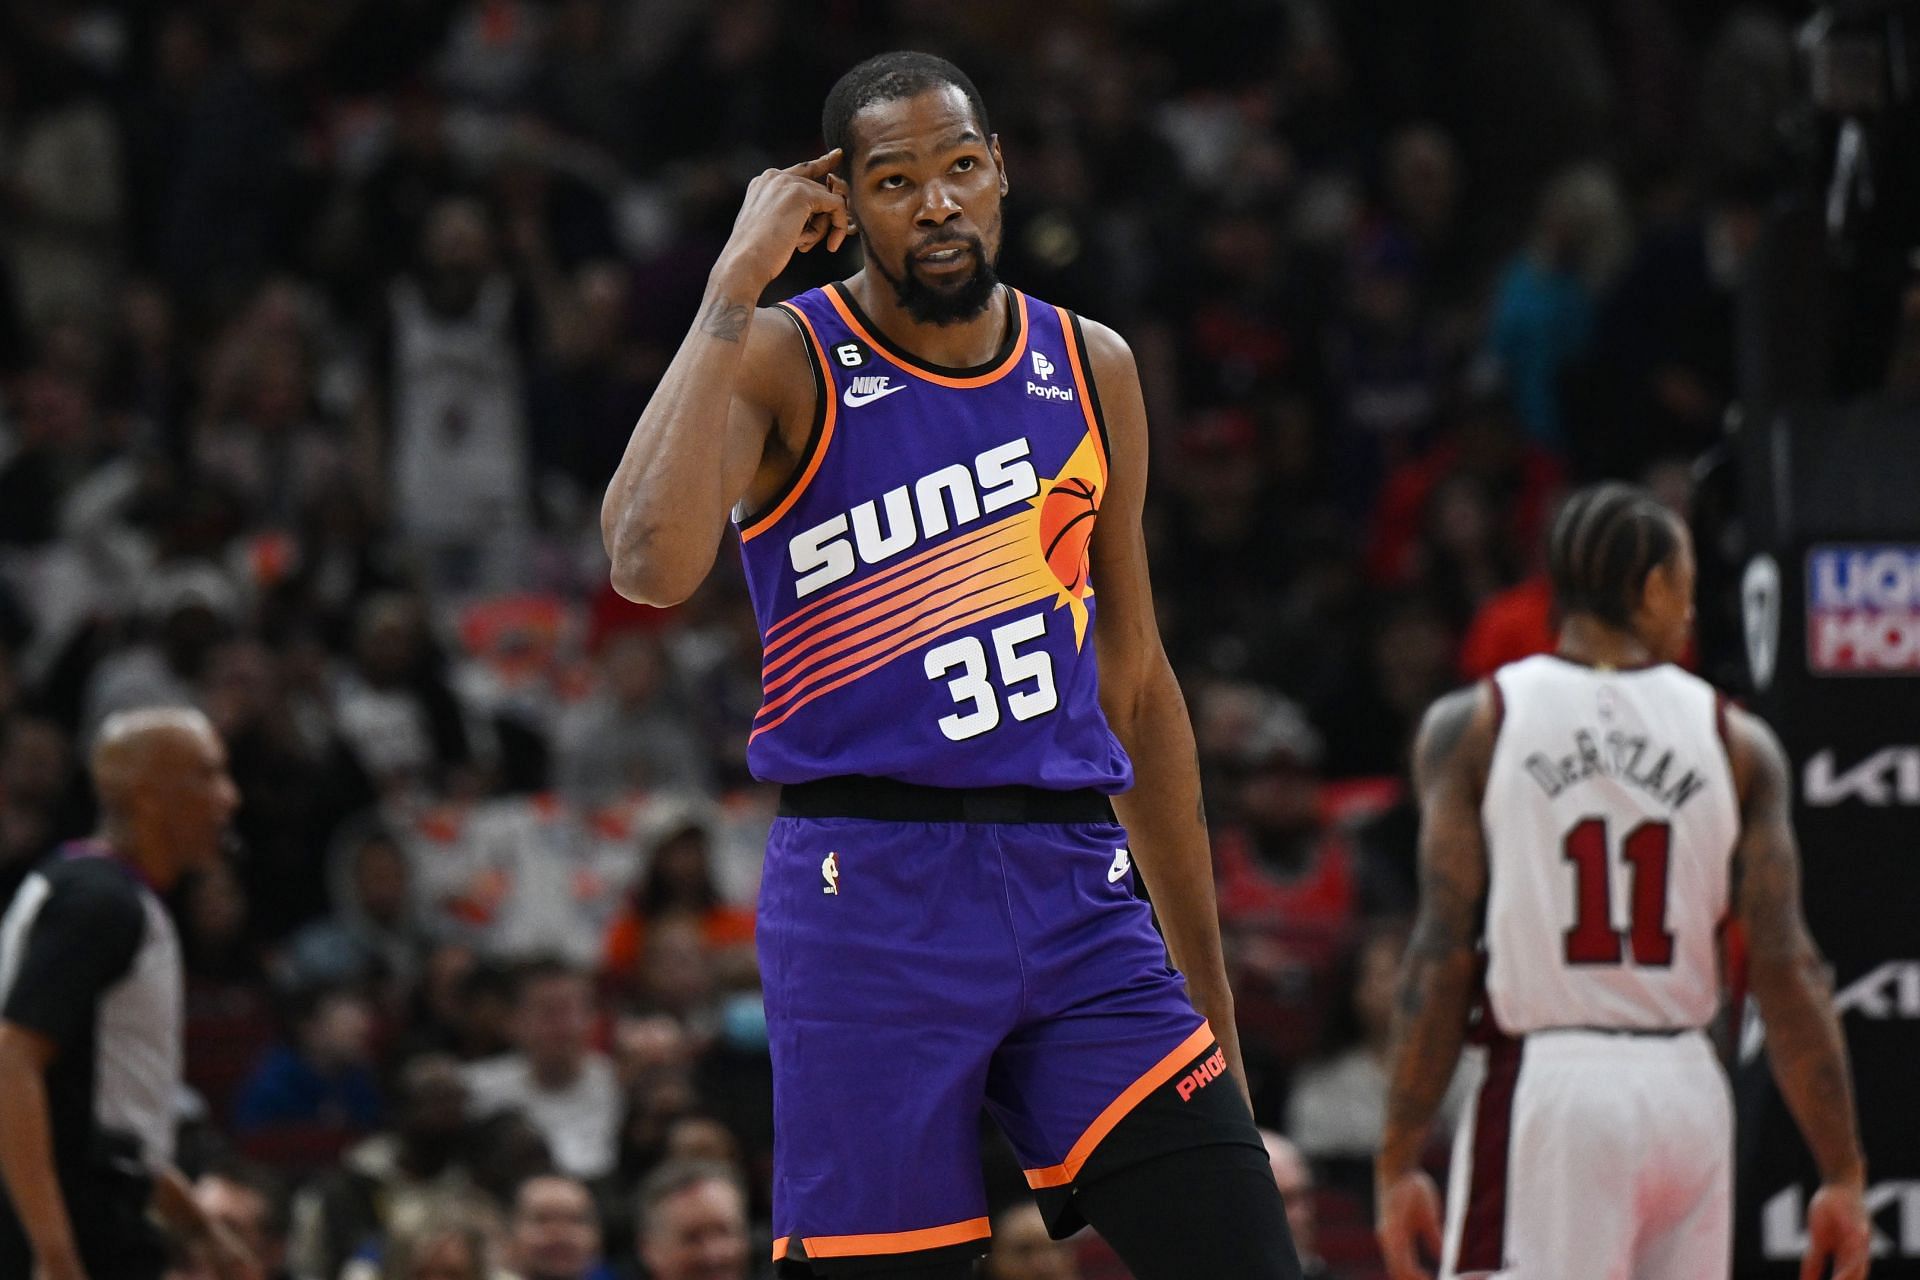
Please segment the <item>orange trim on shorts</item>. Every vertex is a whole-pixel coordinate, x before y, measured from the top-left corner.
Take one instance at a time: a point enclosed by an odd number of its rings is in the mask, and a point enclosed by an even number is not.
[[[1107,1106],[1075,1143],[1062,1163],[1048,1168],[1026,1170],[1025,1175],[1030,1187],[1035,1189],[1062,1186],[1072,1182],[1097,1146],[1127,1114],[1157,1088],[1172,1078],[1215,1039],[1209,1025],[1204,1021],[1189,1037],[1140,1077]]]
[[[800,309],[783,303],[779,305],[799,321],[806,334],[821,372],[820,392],[824,397],[824,413],[820,436],[799,478],[776,506],[767,512],[738,527],[738,535],[743,543],[762,533],[790,510],[808,487],[818,470],[831,442],[837,419],[837,397],[833,378],[829,373],[823,346],[810,321]]]
[[[1071,317],[1065,309],[1055,306],[1070,368],[1075,381],[1081,410],[1087,425],[1089,438],[1093,441],[1103,485],[1109,474],[1109,467],[1102,430],[1094,414],[1092,399],[1089,390],[1091,379],[1076,341]]]
[[[1011,350],[1004,360],[986,373],[967,377],[956,377],[929,371],[902,360],[890,351],[866,329],[836,289],[830,285],[822,291],[849,329],[873,351],[892,365],[916,377],[941,386],[963,389],[984,386],[1001,378],[1019,363],[1026,351],[1030,334],[1025,295],[1009,286],[1015,302],[1014,311],[1019,329]]]
[[[801,1237],[807,1257],[816,1259],[890,1255],[926,1250],[988,1238],[991,1234],[989,1218],[980,1217],[938,1227],[902,1232],[856,1235]],[[791,1237],[782,1237],[773,1243],[772,1257],[776,1262],[788,1256]]]

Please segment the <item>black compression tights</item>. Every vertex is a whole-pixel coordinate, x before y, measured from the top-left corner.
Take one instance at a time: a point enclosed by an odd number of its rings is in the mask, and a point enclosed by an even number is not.
[[[1263,1150],[1235,1144],[1190,1148],[1153,1158],[1114,1173],[1077,1190],[1073,1204],[1122,1259],[1137,1280],[1300,1280],[1301,1272],[1287,1225],[1284,1208]],[[972,1262],[952,1262],[917,1268],[905,1267],[869,1272],[862,1269],[856,1280],[969,1280],[975,1274]]]
[[[1251,1145],[1209,1145],[1176,1151],[1119,1171],[1079,1189],[1073,1204],[1122,1259],[1137,1280],[1300,1280],[1301,1272],[1287,1225],[1284,1207],[1264,1151]]]

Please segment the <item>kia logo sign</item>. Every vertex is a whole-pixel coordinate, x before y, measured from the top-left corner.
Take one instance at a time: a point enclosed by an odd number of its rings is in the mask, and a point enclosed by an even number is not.
[[[1868,1020],[1920,1019],[1920,960],[1891,960],[1850,983],[1834,997],[1835,1014],[1855,1013]]]
[[[1920,1258],[1920,1181],[1892,1180],[1873,1184],[1865,1190],[1865,1208],[1873,1223],[1871,1250],[1875,1257]],[[1762,1253],[1769,1260],[1801,1259],[1809,1242],[1805,1226],[1806,1191],[1799,1184],[1786,1187],[1768,1199],[1761,1210]]]
[[[1750,676],[1755,690],[1764,693],[1771,685],[1777,662],[1781,600],[1781,582],[1778,564],[1772,556],[1763,553],[1750,560],[1743,574],[1741,590],[1742,613]]]
[[[1833,807],[1853,800],[1871,807],[1920,806],[1920,746],[1890,746],[1843,770],[1837,772],[1835,752],[1829,747],[1807,760],[1803,775],[1803,800],[1808,807]]]

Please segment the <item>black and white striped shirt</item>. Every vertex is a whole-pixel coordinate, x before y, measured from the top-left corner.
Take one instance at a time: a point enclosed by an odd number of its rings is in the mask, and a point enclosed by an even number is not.
[[[182,1077],[183,983],[179,943],[166,909],[134,868],[97,843],[69,845],[29,873],[0,922],[0,1018],[53,1040],[59,1050],[46,1079],[55,1166],[83,1253],[104,1234],[135,1229],[150,1186],[149,1175],[173,1160],[175,1103]],[[12,1247],[24,1243],[10,1208],[0,1196],[0,1272]]]

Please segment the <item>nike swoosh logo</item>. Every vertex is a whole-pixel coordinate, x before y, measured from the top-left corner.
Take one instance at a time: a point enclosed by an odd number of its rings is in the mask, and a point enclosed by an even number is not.
[[[907,389],[906,384],[899,384],[868,393],[856,393],[850,386],[843,395],[843,402],[848,408],[857,407],[881,399],[896,392]]]
[[[1117,851],[1108,875],[1110,883],[1116,883],[1130,871],[1130,856],[1127,850],[1122,849]]]

